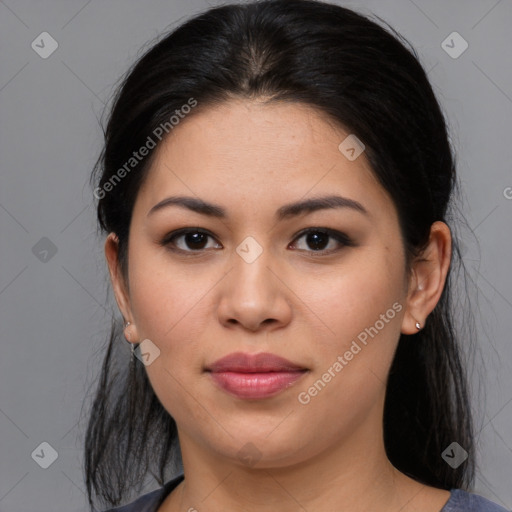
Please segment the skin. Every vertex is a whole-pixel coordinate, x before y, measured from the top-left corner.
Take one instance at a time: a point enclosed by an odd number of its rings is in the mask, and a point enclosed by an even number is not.
[[[136,199],[129,236],[128,281],[124,280],[117,264],[117,240],[113,232],[106,238],[105,251],[116,299],[124,318],[133,324],[124,332],[132,343],[150,339],[161,353],[145,370],[159,399],[177,423],[186,479],[165,500],[158,511],[282,511],[331,511],[342,507],[351,511],[440,511],[450,492],[422,485],[396,470],[385,455],[382,422],[386,379],[400,334],[416,334],[416,320],[423,326],[441,296],[450,262],[451,240],[449,228],[442,222],[433,223],[429,245],[408,274],[396,210],[390,197],[375,178],[363,153],[351,162],[337,149],[348,133],[313,108],[293,103],[266,105],[261,101],[231,100],[222,105],[198,111],[181,122],[160,145],[150,172]],[[309,369],[293,386],[266,400],[241,400],[217,388],[204,366],[234,351],[275,353]],[[376,322],[396,302],[403,307],[306,406],[297,401],[299,393],[306,391],[346,352],[359,333]],[[279,221],[273,215],[284,204],[334,193],[361,202],[369,215],[348,208],[326,209]],[[197,197],[226,208],[227,218],[220,220],[172,205],[147,216],[153,206],[173,194]],[[356,244],[345,247],[330,236],[319,249],[299,231],[309,227],[328,228],[347,234]],[[174,240],[176,253],[158,243],[167,235],[183,226],[210,231],[202,246],[182,236]],[[255,261],[248,263],[235,250],[248,235],[254,238],[264,251]],[[254,443],[261,456],[254,466],[244,462],[237,456],[246,443]]]

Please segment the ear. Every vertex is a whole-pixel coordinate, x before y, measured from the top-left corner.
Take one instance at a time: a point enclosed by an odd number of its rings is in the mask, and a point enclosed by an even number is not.
[[[402,322],[401,333],[406,334],[413,334],[417,332],[416,322],[420,322],[421,328],[425,325],[428,316],[435,307],[439,300],[443,291],[451,260],[451,249],[452,241],[449,227],[444,222],[436,221],[431,226],[428,245],[412,264],[411,273],[409,281],[409,289],[406,301],[406,311]]]
[[[126,321],[132,321],[133,316],[131,311],[129,297],[126,284],[122,275],[118,261],[118,252],[119,248],[117,235],[113,232],[107,236],[105,243],[105,254],[109,270],[111,281],[115,295],[116,301],[123,316]]]

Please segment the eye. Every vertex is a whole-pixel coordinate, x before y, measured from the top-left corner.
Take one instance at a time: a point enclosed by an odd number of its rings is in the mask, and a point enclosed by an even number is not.
[[[306,244],[314,248],[311,252],[305,249],[307,252],[322,253],[317,255],[329,254],[340,250],[340,246],[354,246],[353,241],[348,236],[341,232],[325,228],[309,228],[301,233],[299,237],[295,240],[300,240],[301,238],[305,238]],[[326,246],[329,246],[329,239],[334,239],[335,242],[331,244],[331,248],[326,250]]]
[[[208,238],[214,238],[208,232],[193,228],[189,228],[187,229],[182,229],[174,232],[164,238],[160,243],[164,246],[173,246],[178,248],[176,250],[186,252],[200,252],[207,248],[207,242]],[[183,238],[181,246],[175,241]],[[171,250],[175,250],[173,247],[170,247]]]

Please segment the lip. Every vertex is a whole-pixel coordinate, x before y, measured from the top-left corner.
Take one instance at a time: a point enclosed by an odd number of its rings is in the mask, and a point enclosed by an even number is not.
[[[290,371],[305,370],[308,369],[279,356],[269,353],[250,354],[242,352],[234,352],[216,361],[205,369],[208,371],[217,372],[261,373],[264,372],[281,372]]]
[[[205,369],[221,389],[238,398],[247,399],[262,399],[274,396],[291,386],[309,370],[283,358],[270,353],[261,353],[253,355],[241,352],[237,352],[221,358]]]

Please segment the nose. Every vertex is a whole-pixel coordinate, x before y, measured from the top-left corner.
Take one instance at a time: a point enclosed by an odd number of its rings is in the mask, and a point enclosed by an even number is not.
[[[254,332],[264,329],[268,331],[284,327],[290,322],[292,316],[291,297],[292,293],[282,272],[279,272],[278,264],[272,260],[264,250],[257,259],[251,262],[246,261],[235,252],[232,259],[232,266],[226,277],[222,280],[221,289],[221,295],[218,305],[218,319],[225,327],[232,328],[237,327]]]

